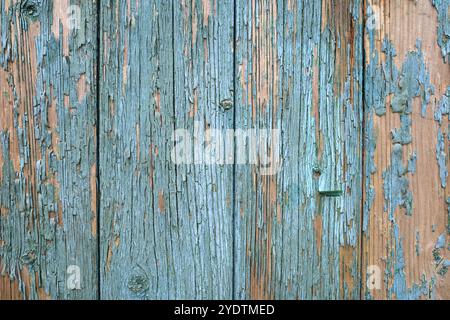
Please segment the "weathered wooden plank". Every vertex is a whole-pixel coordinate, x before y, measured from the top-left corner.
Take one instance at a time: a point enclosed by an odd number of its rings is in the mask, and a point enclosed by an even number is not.
[[[102,1],[101,120],[100,124],[101,144],[101,262],[102,298],[161,299],[232,298],[232,254],[233,184],[232,167],[215,164],[206,165],[202,150],[207,129],[233,128],[233,112],[229,110],[233,97],[233,1],[200,0],[184,1],[111,1]],[[188,134],[199,146],[188,142]]]
[[[185,297],[224,299],[231,299],[233,295],[233,191],[233,167],[230,163],[234,155],[234,142],[227,133],[234,129],[234,114],[233,110],[234,92],[234,0],[177,0],[174,7],[175,73],[175,128],[186,134],[182,141],[178,140],[177,145],[184,144],[186,139],[192,138],[193,144],[189,150],[181,150],[193,156],[188,162],[193,161],[191,165],[182,164],[177,167],[177,215],[179,220],[180,254],[174,258],[179,260],[181,266],[192,264],[183,280],[187,281]]]
[[[0,102],[0,299],[95,299],[97,294],[96,145],[96,71],[97,37],[96,22],[97,12],[96,1],[0,0],[0,86],[2,91]],[[78,275],[81,281],[78,288],[77,279]]]
[[[423,1],[374,1],[366,1],[366,9],[369,21],[366,27],[365,45],[366,49],[365,82],[366,111],[365,176],[365,202],[363,232],[363,279],[368,281],[364,291],[365,298],[384,299],[428,299],[449,298],[448,251],[448,219],[449,193],[447,182],[449,140],[448,103],[450,72],[448,61],[448,38],[449,32],[448,11],[450,2],[437,0]]]
[[[280,130],[280,140],[276,143],[277,131],[270,139],[262,138],[258,147],[260,163],[252,167],[242,166],[236,167],[235,266],[235,286],[236,298],[316,299],[359,298],[359,261],[361,210],[362,120],[362,15],[359,1],[279,1],[261,0],[245,1],[237,0],[237,51],[236,98],[237,104],[236,125],[237,129]],[[280,166],[280,171],[268,172],[267,165]],[[271,158],[263,152],[271,150]]]

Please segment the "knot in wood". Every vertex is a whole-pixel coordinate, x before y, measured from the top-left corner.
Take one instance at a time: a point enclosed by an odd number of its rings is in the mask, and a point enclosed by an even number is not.
[[[42,0],[24,0],[19,3],[20,7],[19,7],[21,15],[26,17],[33,18],[33,19],[38,17],[40,13],[40,9]]]

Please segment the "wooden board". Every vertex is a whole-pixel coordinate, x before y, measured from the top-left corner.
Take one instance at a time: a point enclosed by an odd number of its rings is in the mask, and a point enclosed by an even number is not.
[[[98,298],[97,257],[97,213],[96,105],[97,7],[95,1],[29,1],[1,0],[0,33],[1,42],[0,61],[0,146],[0,299],[18,298],[27,299],[94,299]],[[72,25],[71,18],[77,19]]]
[[[236,232],[236,297],[258,299],[334,299],[359,297],[359,262],[361,202],[362,126],[362,23],[362,7],[351,1],[237,1],[237,80],[236,89],[237,103],[236,128],[279,129],[280,135],[274,134],[273,140],[263,141],[259,147],[263,150],[270,148],[273,166],[280,158],[278,174],[268,174],[263,165],[236,167],[236,178],[235,226]]]
[[[202,152],[203,144],[207,142],[208,129],[233,129],[233,114],[222,107],[233,99],[233,1],[206,1],[102,2],[102,54],[101,67],[103,79],[101,87],[101,142],[100,158],[102,199],[101,204],[101,256],[102,298],[159,299],[232,298],[233,255],[232,251],[233,237],[232,225],[233,213],[233,166],[207,165]],[[183,142],[176,132],[187,133]],[[192,161],[182,162],[183,154],[189,156]]]
[[[378,299],[449,299],[450,280],[445,265],[448,258],[448,196],[447,177],[449,141],[448,113],[445,106],[448,96],[447,88],[450,83],[450,68],[444,45],[440,48],[441,41],[447,41],[441,32],[447,22],[449,1],[368,1],[366,8],[369,16],[375,17],[380,21],[368,25],[365,39],[366,57],[365,69],[366,145],[365,153],[366,165],[364,234],[363,241],[363,272],[369,285],[365,287],[364,297]]]

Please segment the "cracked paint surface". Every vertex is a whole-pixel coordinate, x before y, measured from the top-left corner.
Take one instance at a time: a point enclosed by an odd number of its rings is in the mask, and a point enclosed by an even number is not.
[[[236,219],[236,298],[310,299],[355,298],[359,296],[359,280],[358,250],[361,209],[360,204],[361,179],[360,175],[362,130],[361,124],[362,110],[362,23],[360,1],[290,1],[286,2],[256,1],[252,3],[238,1],[237,55],[238,81],[236,96],[240,104],[236,118],[238,127],[282,128],[281,150],[283,169],[277,177],[264,177],[244,168],[237,168]]]
[[[97,191],[89,188],[90,168],[96,165],[95,149],[96,105],[95,92],[85,89],[77,91],[76,85],[80,78],[95,90],[95,76],[96,34],[95,25],[83,24],[80,29],[70,33],[63,27],[61,20],[53,15],[53,1],[40,0],[26,1],[1,0],[0,57],[1,106],[0,113],[0,151],[1,155],[0,204],[0,285],[10,289],[0,288],[0,295],[11,295],[29,299],[44,299],[97,298],[96,248],[97,238],[90,230],[95,230],[91,208],[91,198]],[[66,269],[71,265],[78,265],[82,270],[81,281],[83,290],[71,291],[66,288]],[[83,14],[83,21],[96,21],[95,2],[80,4]],[[55,34],[55,30],[65,34],[66,39]],[[68,47],[65,53],[64,40]]]
[[[437,31],[438,39],[438,43],[441,48],[442,56],[446,63],[449,63],[450,53],[450,0],[431,0],[434,6],[438,13],[438,20],[439,22]]]
[[[447,187],[450,137],[449,0],[406,1],[352,0],[158,0],[152,1],[0,0],[0,282],[0,297],[23,299],[426,299],[449,297],[450,193]],[[262,146],[280,153],[283,168],[275,175],[263,175],[260,166],[205,165],[201,151],[193,143],[189,151],[196,163],[179,166],[172,161],[173,131],[183,129],[205,143],[211,138],[208,129],[275,129],[281,132],[280,146]],[[366,268],[375,265],[382,270],[382,289],[368,291]],[[79,29],[69,30],[65,18],[69,5],[79,5],[82,20]],[[69,265],[81,267],[81,290],[68,290]],[[373,13],[372,6],[380,11],[380,30],[369,28],[363,13]],[[399,34],[403,20],[414,21],[408,33]],[[235,149],[238,137],[233,137],[220,147]]]
[[[154,299],[231,299],[233,290],[233,233],[232,229],[233,211],[233,168],[229,166],[184,165],[176,166],[170,158],[173,147],[172,135],[175,129],[184,129],[200,140],[205,140],[204,128],[233,129],[233,22],[234,2],[229,0],[179,1],[105,1],[101,2],[102,24],[101,72],[105,77],[101,89],[101,151],[100,168],[101,190],[109,190],[101,198],[101,261],[107,261],[101,268],[102,298]],[[202,156],[194,147],[188,151],[197,157]]]

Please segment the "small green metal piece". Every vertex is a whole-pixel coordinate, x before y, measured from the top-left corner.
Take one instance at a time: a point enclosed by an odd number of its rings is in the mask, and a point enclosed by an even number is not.
[[[327,191],[319,191],[319,194],[326,197],[338,197],[342,196],[344,192],[341,190],[331,190]]]

